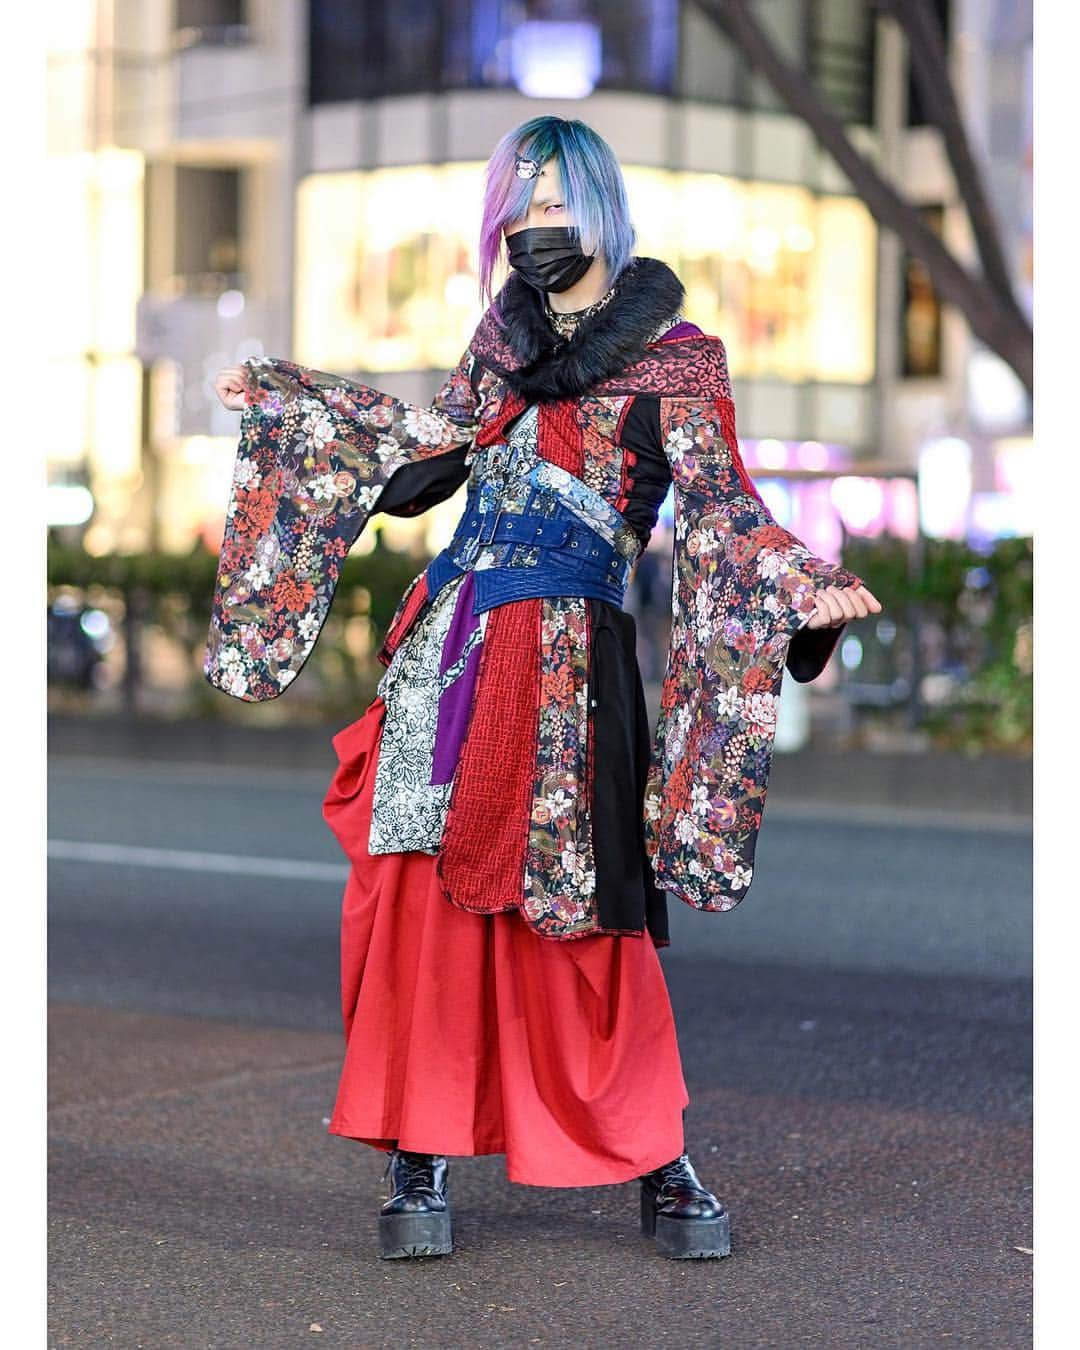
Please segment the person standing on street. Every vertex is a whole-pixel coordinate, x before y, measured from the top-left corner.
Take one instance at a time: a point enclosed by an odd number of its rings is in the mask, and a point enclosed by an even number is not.
[[[377,512],[414,517],[466,485],[465,505],[451,542],[408,585],[378,654],[385,671],[368,710],[333,739],[339,763],[322,810],[351,864],[341,925],[341,983],[346,1052],[329,1130],[387,1152],[391,1194],[379,1213],[380,1254],[387,1259],[452,1251],[447,1157],[503,1153],[510,1182],[568,1188],[638,1181],[642,1229],[666,1258],[722,1257],[730,1252],[730,1215],[691,1165],[682,1128],[687,1093],[658,949],[668,945],[666,891],[699,910],[728,911],[750,887],[784,669],[802,683],[821,674],[846,623],[882,610],[859,576],[816,556],[773,519],[740,459],[724,344],[683,317],[684,287],[666,263],[637,255],[621,168],[609,145],[584,122],[540,115],[504,135],[487,164],[478,267],[485,310],[460,360],[427,408],[283,358],[252,358],[216,377],[221,401],[243,415],[206,655],[206,677],[229,696],[257,702],[280,696],[301,670],[329,613],[344,556]],[[625,589],[670,489],[675,499],[671,631],[655,731],[649,726]],[[511,271],[493,298],[492,278],[505,253]]]

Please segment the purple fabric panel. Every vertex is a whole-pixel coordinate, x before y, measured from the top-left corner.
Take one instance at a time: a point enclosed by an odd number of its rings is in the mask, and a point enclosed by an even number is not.
[[[469,717],[483,642],[474,647],[460,676],[441,694],[433,755],[431,785],[445,785],[452,780],[459,758]],[[444,645],[440,663],[440,674],[444,674],[460,657],[470,634],[480,625],[480,617],[473,613],[474,574],[469,571],[459,589],[454,612]]]
[[[440,676],[444,674],[460,657],[470,634],[477,625],[477,617],[472,613],[475,582],[474,572],[466,572],[459,588],[454,611],[444,642],[439,669]]]
[[[481,641],[471,652],[461,675],[441,696],[433,757],[431,785],[441,785],[451,782],[457,766],[468,723],[483,643]]]
[[[696,325],[687,321],[682,321],[662,335],[664,340],[702,335],[702,330]]]

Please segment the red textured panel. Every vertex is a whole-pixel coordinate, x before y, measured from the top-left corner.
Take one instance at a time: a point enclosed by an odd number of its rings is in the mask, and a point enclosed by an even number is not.
[[[528,843],[537,748],[541,600],[529,599],[500,605],[489,612],[471,718],[458,766],[438,860],[438,875],[451,902],[464,909],[485,913],[520,907],[524,893],[525,854]]]
[[[636,400],[634,396],[628,396],[623,399],[621,408],[615,430],[614,436],[616,443],[621,444],[624,425],[628,414],[634,405]]]
[[[576,400],[567,400],[552,404],[540,405],[538,417],[538,452],[541,457],[580,477],[584,470],[584,454],[582,430],[577,417],[578,405]]]
[[[716,399],[716,406],[719,416],[722,435],[731,455],[732,464],[744,489],[759,501],[763,500],[743,463],[737,442],[734,401],[727,399]]]
[[[522,396],[510,392],[503,400],[498,410],[481,426],[475,438],[475,444],[480,448],[505,440],[505,427],[509,421],[523,411],[526,405]]]
[[[623,446],[621,459],[619,492],[614,505],[616,510],[623,512],[630,498],[632,488],[632,471],[637,462],[637,456],[635,451]]]

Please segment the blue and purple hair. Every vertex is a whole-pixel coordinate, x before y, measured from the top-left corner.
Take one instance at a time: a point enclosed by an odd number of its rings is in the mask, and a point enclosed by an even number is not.
[[[490,304],[492,275],[504,249],[504,227],[526,217],[539,177],[524,180],[515,174],[516,154],[544,164],[554,159],[559,169],[567,214],[574,222],[582,248],[588,255],[602,253],[612,284],[631,259],[636,236],[630,219],[629,206],[621,168],[612,148],[591,128],[581,121],[545,115],[528,120],[501,138],[486,166],[484,204],[479,247],[481,301]]]

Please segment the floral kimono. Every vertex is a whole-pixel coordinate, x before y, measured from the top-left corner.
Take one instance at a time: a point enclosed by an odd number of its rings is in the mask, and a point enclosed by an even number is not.
[[[489,915],[514,910],[544,938],[650,934],[656,946],[667,943],[665,891],[704,911],[732,909],[748,892],[766,792],[783,670],[805,683],[822,671],[842,630],[805,628],[820,588],[861,586],[855,574],[815,556],[771,516],[740,459],[724,344],[681,319],[684,288],[665,263],[638,257],[619,275],[609,299],[563,340],[547,325],[541,296],[512,273],[430,407],[416,407],[358,383],[272,357],[245,362],[247,395],[204,669],[211,683],[233,697],[256,702],[279,696],[300,672],[325,622],[345,555],[376,512],[416,515],[467,484],[466,505],[453,541],[408,585],[379,654],[385,669],[379,687],[381,728],[367,848],[369,856],[421,852],[433,856],[444,895],[457,908]],[[675,514],[671,636],[655,734],[650,733],[636,657],[634,622],[621,605],[627,581],[673,483]]]

